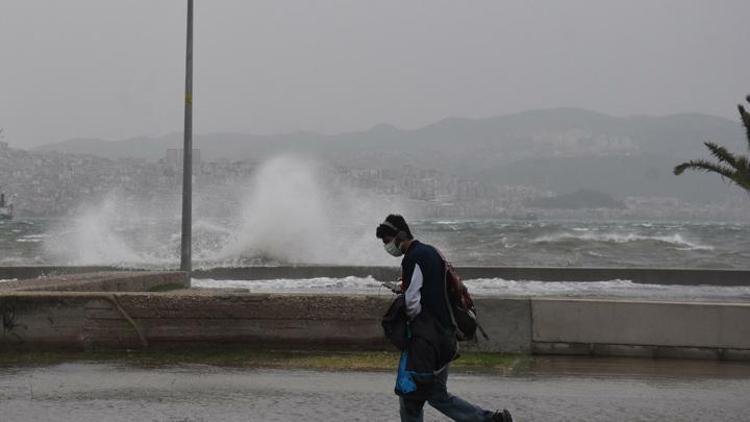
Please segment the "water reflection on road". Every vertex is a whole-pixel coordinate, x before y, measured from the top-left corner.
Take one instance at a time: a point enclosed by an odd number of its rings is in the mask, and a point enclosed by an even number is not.
[[[196,365],[146,368],[95,362],[32,367],[0,367],[0,420],[9,422],[24,421],[290,421],[388,421],[398,420],[397,399],[393,394],[393,374],[389,372],[326,372],[243,369]],[[750,414],[750,365],[742,363],[652,360],[569,358],[536,358],[527,370],[512,376],[451,374],[450,389],[455,393],[489,408],[509,407],[519,421],[676,421],[699,420],[747,421]],[[446,420],[430,408],[425,420]]]

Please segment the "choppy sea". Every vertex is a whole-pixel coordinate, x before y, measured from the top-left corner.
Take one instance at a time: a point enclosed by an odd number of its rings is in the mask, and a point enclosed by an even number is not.
[[[724,223],[643,222],[474,221],[418,221],[413,224],[413,232],[421,240],[439,247],[457,266],[606,267],[738,269],[750,268],[750,225]],[[26,219],[0,222],[0,266],[37,265],[109,265],[126,267],[159,268],[178,266],[179,221],[150,220],[140,221]],[[295,264],[372,265],[397,265],[398,261],[388,256],[374,235],[374,226],[339,226],[307,233],[280,230],[255,237],[245,229],[242,236],[227,222],[198,220],[194,227],[193,252],[197,268]],[[593,296],[638,297],[656,299],[694,299],[750,301],[750,287],[644,285],[625,280],[602,280],[598,282],[551,282],[492,279],[466,280],[473,295],[536,296]],[[258,292],[329,293],[354,294],[389,293],[373,278],[344,277],[291,280],[193,280],[193,287],[216,288],[234,288]]]
[[[413,224],[413,233],[422,241],[437,246],[457,265],[486,266],[609,267],[744,269],[750,267],[750,225],[724,223],[642,222],[573,222],[537,221],[531,222],[480,220],[476,221],[420,221]],[[161,267],[178,264],[179,238],[179,221],[77,221],[38,219],[0,221],[0,265],[100,265]],[[234,227],[220,221],[197,221],[194,227],[193,254],[198,267],[298,264],[395,265],[374,236],[374,226],[341,226],[314,233],[285,233],[281,236],[264,233],[254,238],[252,232],[239,237]]]

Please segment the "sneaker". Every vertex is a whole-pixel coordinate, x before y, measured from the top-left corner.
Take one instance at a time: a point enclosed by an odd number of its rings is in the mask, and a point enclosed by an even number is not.
[[[503,409],[502,411],[496,411],[493,415],[493,421],[498,422],[511,422],[513,421],[512,417],[510,413],[507,409]]]

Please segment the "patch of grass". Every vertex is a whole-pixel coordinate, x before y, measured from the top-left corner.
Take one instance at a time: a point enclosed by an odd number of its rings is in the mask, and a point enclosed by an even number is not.
[[[185,348],[177,350],[113,351],[87,352],[13,352],[7,351],[0,353],[0,366],[17,366],[22,365],[41,366],[71,362],[89,362],[114,363],[144,367],[151,367],[199,364],[226,367],[322,370],[395,370],[400,354],[394,351],[356,351],[324,350],[308,351],[272,349],[256,349],[243,347],[218,346],[214,348]],[[527,355],[484,353],[464,353],[452,365],[453,369],[459,371],[503,373],[512,373],[528,367],[531,358]]]
[[[153,286],[146,291],[150,292],[164,292],[184,289],[187,287],[183,285],[178,283],[163,283],[165,284],[160,284]]]

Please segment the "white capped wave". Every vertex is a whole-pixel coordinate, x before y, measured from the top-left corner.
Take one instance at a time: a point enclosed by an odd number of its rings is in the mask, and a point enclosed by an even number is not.
[[[473,295],[484,296],[553,296],[576,297],[621,297],[669,300],[673,299],[688,300],[704,299],[711,300],[750,300],[750,286],[670,285],[635,283],[629,280],[592,281],[586,282],[567,281],[563,282],[537,281],[518,281],[493,278],[468,280],[465,283]]]
[[[714,246],[696,243],[686,240],[681,234],[677,233],[670,235],[644,235],[633,233],[594,233],[590,232],[570,233],[564,232],[555,234],[541,236],[531,240],[532,243],[551,243],[574,240],[594,242],[625,243],[644,241],[653,241],[665,243],[681,247],[684,250],[714,250]]]
[[[380,291],[384,294],[391,293],[380,282],[371,277],[350,277],[336,278],[324,277],[304,279],[281,279],[259,280],[225,280],[203,279],[192,279],[192,286],[200,288],[222,288],[245,289],[255,293],[302,293],[317,294],[321,293],[330,294],[372,294]]]
[[[750,286],[717,286],[699,285],[695,286],[673,285],[641,284],[626,280],[591,281],[587,282],[573,281],[558,282],[540,281],[519,281],[495,278],[464,280],[472,296],[529,297],[606,297],[669,300],[733,300],[750,301]],[[330,278],[241,280],[192,279],[192,286],[200,288],[225,288],[244,289],[256,293],[348,294],[390,294],[389,290],[383,287],[380,282],[371,277]]]
[[[39,234],[32,234],[24,235],[23,238],[36,239],[41,239],[49,237],[49,234],[43,233]]]
[[[43,241],[46,238],[50,236],[47,234],[29,234],[20,237],[16,239],[16,243],[17,242],[25,243],[23,242],[31,243],[35,243]]]

